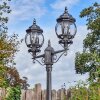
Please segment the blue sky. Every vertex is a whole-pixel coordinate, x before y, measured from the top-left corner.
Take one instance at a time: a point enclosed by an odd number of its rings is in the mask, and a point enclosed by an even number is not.
[[[85,38],[88,31],[87,30],[85,25],[86,23],[85,18],[81,19],[82,18],[79,18],[80,11],[85,8],[97,1],[99,4],[100,2],[100,0],[12,0],[12,2],[10,4],[12,11],[12,12],[9,16],[9,24],[8,22],[9,34],[15,33],[14,32],[18,34],[20,38],[24,38],[25,34],[26,34],[25,30],[30,26],[32,25],[34,17],[35,19],[36,17],[37,23],[44,31],[45,42],[43,48],[41,49],[43,49],[47,46],[47,42],[49,38],[51,41],[52,46],[56,49],[57,48],[61,49],[61,48],[58,43],[58,40],[55,34],[55,31],[54,31],[56,23],[56,20],[63,12],[66,5],[68,8],[69,13],[75,18],[76,18],[76,22],[77,28],[78,29],[77,34],[74,40],[74,42],[69,49],[68,54],[66,57],[64,56],[61,58],[59,62],[53,65],[53,88],[57,89],[60,88],[63,83],[66,83],[66,86],[67,88],[72,85],[75,84],[73,81],[77,81],[81,79],[83,80],[87,79],[88,75],[87,74],[83,75],[79,75],[75,74],[74,65],[75,52],[82,51],[82,42],[84,38]],[[35,83],[41,83],[43,88],[45,88],[46,84],[46,74],[45,67],[42,66],[36,63],[37,64],[33,64],[31,58],[32,58],[30,54],[28,54],[27,49],[27,48],[24,42],[23,42],[20,47],[20,52],[18,52],[15,58],[15,60],[17,64],[16,66],[21,76],[27,76],[31,85],[31,87],[33,87]],[[71,82],[70,84],[68,83]]]

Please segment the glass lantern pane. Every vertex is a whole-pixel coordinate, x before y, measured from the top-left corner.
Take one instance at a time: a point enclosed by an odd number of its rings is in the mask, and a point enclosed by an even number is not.
[[[34,45],[36,40],[37,33],[35,32],[36,33],[31,32],[30,37],[30,41],[32,45]]]
[[[56,26],[56,33],[59,35],[63,34],[62,33],[62,23],[58,23]]]
[[[67,34],[65,35],[69,34],[70,27],[70,23],[66,21],[64,21],[63,24],[63,34]]]
[[[41,32],[41,34],[36,32],[32,33],[31,32],[30,39],[31,44],[36,46],[37,47],[42,46],[43,42],[44,42],[44,38],[43,37]]]
[[[65,22],[63,22],[63,30],[64,30],[63,34],[68,34],[69,33],[70,25],[67,21],[67,23]]]
[[[63,24],[63,31],[64,29],[63,34],[70,35],[74,35],[76,32],[76,28],[74,23],[68,21],[64,21]]]
[[[25,41],[27,46],[31,44],[30,39],[30,34],[26,34]]]
[[[44,41],[44,39],[41,33],[39,36],[39,45],[43,46],[42,45]]]
[[[76,33],[76,28],[74,24],[71,24],[70,27],[69,31],[72,36],[74,36]]]

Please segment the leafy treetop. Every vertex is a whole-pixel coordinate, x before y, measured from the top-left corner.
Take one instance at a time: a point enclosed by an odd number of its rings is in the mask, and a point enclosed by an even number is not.
[[[94,3],[93,5],[87,8],[83,9],[80,15],[81,19],[82,18],[86,17],[87,25],[86,23],[87,27],[87,30],[88,28],[89,32],[83,42],[83,51],[82,53],[78,52],[76,54],[75,63],[76,73],[81,74],[85,74],[83,73],[89,72],[89,80],[93,81],[97,79],[99,80],[100,78],[100,5],[98,3]]]

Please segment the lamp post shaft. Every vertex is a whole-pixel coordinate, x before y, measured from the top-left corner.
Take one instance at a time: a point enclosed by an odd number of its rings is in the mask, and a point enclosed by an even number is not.
[[[46,100],[52,100],[52,74],[51,76],[52,70],[52,65],[46,65],[47,77],[47,89]]]

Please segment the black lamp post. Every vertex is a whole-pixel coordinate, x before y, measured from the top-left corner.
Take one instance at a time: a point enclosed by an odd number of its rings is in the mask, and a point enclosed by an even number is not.
[[[36,25],[36,21],[34,18],[33,25],[29,27],[26,31],[27,33],[25,37],[25,41],[27,46],[29,48],[28,52],[32,54],[33,60],[33,61],[37,61],[38,62],[42,65],[46,65],[47,77],[47,93],[46,100],[52,100],[52,91],[51,93],[52,88],[52,84],[51,79],[52,81],[51,75],[52,69],[52,65],[58,61],[62,55],[66,53],[68,49],[69,46],[73,43],[72,40],[74,37],[76,33],[77,29],[76,30],[75,20],[72,16],[72,15],[69,14],[66,7],[65,6],[65,10],[63,14],[57,19],[57,23],[55,29],[56,34],[59,39],[59,44],[64,48],[61,50],[55,51],[51,46],[50,39],[48,42],[48,47],[44,50],[44,54],[38,55],[39,54],[41,50],[39,49],[43,46],[44,40],[43,31],[40,27]],[[55,58],[56,54],[57,54],[60,53],[62,54],[60,56]],[[42,58],[42,62],[41,62],[37,59]]]

